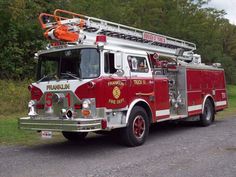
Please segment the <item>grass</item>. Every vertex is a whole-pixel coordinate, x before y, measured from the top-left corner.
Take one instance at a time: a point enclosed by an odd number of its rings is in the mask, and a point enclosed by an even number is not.
[[[40,136],[37,132],[31,131],[27,131],[18,129],[18,118],[27,115],[27,105],[29,98],[29,94],[27,88],[29,81],[19,82],[8,81],[8,82],[0,80],[0,138],[0,144],[11,145],[11,144],[30,145],[53,141],[53,142],[62,140],[62,136],[60,134],[56,134],[52,140],[44,141],[41,140]],[[223,118],[232,115],[236,115],[236,85],[228,85],[227,88],[228,92],[229,104],[229,108],[224,111],[217,114],[217,118]]]
[[[227,86],[228,102],[228,108],[225,110],[221,112],[217,113],[217,118],[224,118],[226,116],[236,115],[236,85],[229,85]]]
[[[38,143],[42,143],[40,136],[37,132],[33,131],[29,131],[23,130],[18,129],[18,119],[19,117],[23,117],[27,115],[27,107],[29,99],[29,95],[28,86],[31,81],[17,81],[7,80],[9,81],[0,80],[0,144],[5,144],[9,145],[14,144],[19,144],[26,145]],[[56,136],[57,138],[57,133]]]
[[[10,116],[5,116],[5,117],[0,119],[0,144],[8,144],[6,145],[15,144],[31,144],[37,141],[38,137],[36,132],[26,131],[25,131],[18,129],[18,120],[17,118],[21,116],[19,115],[16,114],[16,115],[9,117]]]
[[[21,113],[25,114],[27,110],[27,106],[29,98],[28,83],[30,83],[30,81],[17,81],[7,80],[9,81],[0,80],[0,119],[3,117],[14,114]]]
[[[7,80],[9,81],[0,80],[0,134],[0,144],[6,144],[23,143],[21,144],[27,143],[30,141],[34,141],[36,137],[34,132],[29,132],[23,131],[18,129],[18,125],[17,118],[21,116],[22,115],[26,115],[27,111],[27,105],[29,98],[29,93],[27,88],[30,81],[17,81]]]
[[[1,118],[0,121],[0,145],[16,145],[14,144],[23,145],[28,145],[41,144],[50,142],[54,141],[53,142],[63,139],[62,138],[61,134],[57,133],[54,133],[54,138],[50,139],[47,139],[47,141],[43,140],[40,135],[40,134],[34,131],[19,130],[21,129],[18,128],[18,118],[23,116],[21,115],[17,115],[16,113],[16,115],[9,117],[11,116],[6,116],[5,118]]]

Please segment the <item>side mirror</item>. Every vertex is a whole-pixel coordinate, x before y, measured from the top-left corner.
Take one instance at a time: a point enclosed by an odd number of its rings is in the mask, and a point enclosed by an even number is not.
[[[116,74],[121,77],[122,76],[124,75],[124,70],[120,69],[118,70],[117,70],[115,74]]]
[[[120,70],[122,70],[122,53],[121,52],[117,52],[115,55],[115,69]]]

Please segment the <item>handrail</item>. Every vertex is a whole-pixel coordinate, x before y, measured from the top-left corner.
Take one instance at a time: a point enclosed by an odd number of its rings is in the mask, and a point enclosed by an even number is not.
[[[66,10],[56,9],[54,12],[54,17],[56,21],[60,26],[61,22],[61,18],[65,18],[66,17],[62,17],[58,15],[58,13],[66,15],[71,15],[73,19],[74,18],[77,17],[81,18],[85,18],[85,16],[83,15],[72,12]]]
[[[46,29],[53,26],[58,22],[54,21],[56,22],[47,22],[45,23],[43,20],[43,18],[47,17],[50,18],[50,17],[54,19],[59,18],[63,19],[64,20],[68,19],[68,18],[56,16],[51,14],[45,13],[41,13],[38,18],[39,21],[42,28],[42,29]],[[50,24],[50,26],[45,24],[49,24],[48,23]]]

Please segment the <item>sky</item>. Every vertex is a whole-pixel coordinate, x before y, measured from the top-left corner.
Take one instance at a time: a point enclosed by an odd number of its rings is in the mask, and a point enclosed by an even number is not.
[[[228,14],[225,17],[229,19],[230,23],[231,23],[236,25],[236,0],[211,0],[208,4],[207,6],[209,7],[213,7],[219,10],[226,10],[224,11]]]

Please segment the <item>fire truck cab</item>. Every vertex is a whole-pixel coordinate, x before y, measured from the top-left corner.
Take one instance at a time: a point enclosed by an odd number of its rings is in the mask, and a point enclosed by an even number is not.
[[[144,143],[148,134],[150,124],[170,120],[184,120],[189,119],[197,121],[203,126],[208,126],[213,122],[215,113],[227,108],[227,96],[226,92],[224,70],[217,64],[210,66],[201,63],[201,56],[193,53],[196,48],[195,44],[185,41],[99,19],[85,16],[62,10],[56,10],[53,15],[42,13],[39,18],[42,28],[46,30],[45,34],[46,38],[52,41],[46,50],[39,51],[36,56],[38,60],[37,81],[29,86],[31,97],[28,105],[29,109],[28,117],[19,118],[19,125],[21,129],[41,131],[60,131],[68,140],[75,141],[83,139],[90,132],[110,131],[117,128],[128,146],[137,146]],[[57,15],[66,14],[66,17]],[[68,15],[74,16],[68,19]],[[54,22],[49,21],[54,18]]]

